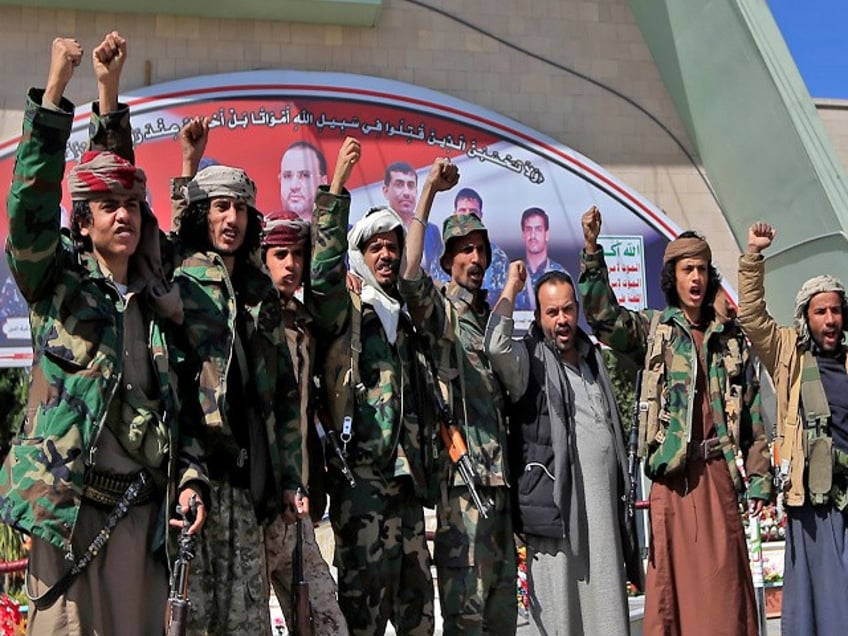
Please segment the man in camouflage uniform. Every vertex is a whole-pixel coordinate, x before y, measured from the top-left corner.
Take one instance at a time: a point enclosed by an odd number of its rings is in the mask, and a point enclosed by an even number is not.
[[[437,508],[438,526],[435,542],[435,558],[445,634],[511,634],[515,631],[517,615],[516,590],[516,562],[509,498],[506,454],[507,432],[503,391],[483,347],[483,337],[490,312],[482,285],[491,254],[487,231],[477,215],[450,215],[443,224],[444,251],[439,263],[451,276],[451,282],[439,290],[421,268],[423,233],[436,192],[453,188],[459,176],[448,159],[437,159],[429,171],[409,234],[400,288],[411,315],[439,366],[439,380],[447,388],[446,397],[464,438],[477,476],[477,486],[484,501],[494,502],[486,519],[479,513],[458,473],[452,472],[442,480],[442,494]]]
[[[302,566],[305,579],[308,584],[314,635],[319,636],[343,636],[347,634],[347,627],[336,597],[336,585],[320,552],[312,522],[322,518],[326,503],[324,457],[316,431],[313,425],[312,376],[316,347],[312,326],[312,317],[294,293],[301,287],[304,271],[309,262],[310,223],[293,212],[281,211],[266,216],[262,244],[263,260],[283,302],[285,327],[291,356],[295,363],[300,401],[300,425],[303,442],[302,451],[304,458],[302,480],[307,485],[308,496],[302,498],[303,508],[296,525],[290,510],[276,517],[265,530],[269,578],[291,632],[295,631],[292,598],[293,553],[299,533],[302,533]]]
[[[315,303],[314,322],[319,339],[332,339],[322,373],[328,409],[341,437],[356,483],[352,487],[333,462],[329,470],[330,516],[335,535],[335,563],[339,573],[339,602],[351,633],[369,636],[383,633],[390,619],[398,634],[432,634],[434,629],[434,594],[426,543],[422,503],[431,469],[428,458],[432,444],[432,422],[423,371],[416,353],[413,328],[401,307],[396,285],[404,234],[402,220],[389,208],[374,208],[355,224],[346,237],[350,199],[343,186],[360,153],[358,140],[347,138],[344,143],[330,188],[319,188],[313,218],[313,249],[310,280]],[[347,291],[345,257],[349,257],[351,271],[362,279],[361,296]]]
[[[492,304],[497,301],[506,285],[507,281],[510,262],[506,253],[495,242],[490,240],[490,244],[492,252],[492,261],[486,269],[484,281],[484,288],[488,291],[487,300]],[[483,199],[477,191],[469,187],[463,187],[455,194],[453,215],[473,214],[483,221]],[[450,274],[442,269],[436,262],[429,272],[435,281],[447,283],[450,279]]]
[[[780,489],[784,499],[787,520],[781,628],[783,634],[821,635],[842,633],[848,623],[848,606],[845,602],[845,591],[848,587],[848,376],[844,335],[848,310],[845,287],[831,275],[818,275],[805,282],[796,295],[794,325],[780,327],[767,310],[764,285],[765,261],[763,251],[772,245],[776,229],[760,221],[749,228],[746,253],[739,257],[739,322],[774,381],[777,406],[775,445]]]
[[[161,634],[167,590],[167,568],[158,553],[166,533],[165,512],[176,503],[170,476],[179,477],[180,502],[199,496],[206,479],[190,438],[177,430],[176,403],[168,344],[174,327],[183,318],[179,294],[161,275],[158,223],[145,202],[145,175],[128,161],[110,152],[88,151],[69,175],[68,187],[73,203],[70,234],[60,230],[61,183],[74,106],[62,95],[83,53],[76,40],[55,38],[46,89],[30,89],[8,207],[10,231],[6,249],[9,266],[30,309],[34,356],[27,417],[0,473],[0,519],[33,536],[26,586],[30,595],[29,634]],[[117,103],[118,77],[126,56],[126,41],[113,31],[94,51],[93,58],[101,96],[110,93],[116,98],[94,105],[93,136],[98,143],[126,116],[126,107]],[[190,531],[200,531],[203,512]],[[82,572],[69,575],[72,564]]]
[[[282,302],[270,279],[261,271],[259,257],[262,217],[255,206],[256,186],[242,169],[213,165],[195,173],[206,144],[209,122],[195,119],[182,131],[183,177],[172,182],[172,198],[178,205],[180,263],[174,275],[184,302],[187,366],[194,369],[195,384],[182,387],[183,420],[203,441],[210,478],[210,515],[192,567],[189,590],[192,606],[189,616],[189,633],[242,635],[269,634],[268,589],[262,526],[286,509],[297,510],[297,489],[301,487],[302,441],[295,376],[286,338]]]
[[[601,227],[601,212],[594,206],[581,217],[586,248],[581,253],[580,289],[586,318],[598,340],[646,367],[640,397],[651,415],[645,424],[645,473],[653,482],[650,494],[651,540],[646,587],[644,634],[757,634],[757,617],[747,555],[746,540],[737,505],[737,493],[749,498],[756,514],[772,494],[768,447],[759,411],[759,396],[747,370],[749,351],[737,324],[716,318],[712,303],[721,283],[706,240],[691,231],[683,233],[666,247],[661,283],[668,306],[663,310],[630,311],[619,305],[610,284],[602,250],[597,241]],[[750,485],[746,494],[737,464],[737,454],[743,458]]]

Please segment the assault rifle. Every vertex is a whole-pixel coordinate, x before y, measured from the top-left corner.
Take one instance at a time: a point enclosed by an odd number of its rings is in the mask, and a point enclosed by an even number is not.
[[[296,544],[293,552],[292,567],[292,591],[293,625],[291,631],[297,636],[312,636],[312,616],[309,598],[309,588],[308,583],[305,579],[305,567],[303,555],[303,520],[298,518],[296,522]],[[298,500],[302,494],[298,489]]]
[[[166,610],[167,622],[167,636],[185,636],[190,602],[188,596],[189,565],[195,554],[196,534],[189,534],[188,530],[194,522],[197,512],[197,503],[196,496],[192,495],[187,510],[178,505],[177,514],[183,519],[183,525],[180,531],[179,544],[179,552],[174,564]]]
[[[637,490],[638,468],[639,460],[638,451],[641,390],[643,369],[639,369],[636,376],[634,402],[631,413],[631,423],[627,451],[628,471],[630,482],[626,506],[628,518],[632,519],[635,515]]]
[[[483,502],[475,486],[476,472],[471,461],[465,442],[459,429],[455,422],[443,415],[440,424],[440,435],[449,453],[451,460],[468,490],[476,508],[484,519],[488,518],[493,504],[491,500]]]
[[[451,410],[445,402],[438,384],[438,376],[432,359],[427,357],[433,380],[433,395],[439,415],[440,436],[449,454],[451,460],[471,496],[473,502],[483,518],[487,519],[494,504],[491,499],[483,502],[475,486],[476,472],[469,456],[467,446]]]

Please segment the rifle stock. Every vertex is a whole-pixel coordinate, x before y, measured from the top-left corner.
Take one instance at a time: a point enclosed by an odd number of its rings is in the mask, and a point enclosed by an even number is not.
[[[297,537],[293,555],[292,572],[292,596],[293,620],[294,624],[291,631],[298,636],[312,636],[312,617],[309,599],[309,586],[305,579],[303,553],[303,521],[299,518],[296,523]]]

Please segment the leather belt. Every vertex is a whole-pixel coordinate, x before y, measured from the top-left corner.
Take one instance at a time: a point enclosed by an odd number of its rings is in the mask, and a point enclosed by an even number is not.
[[[720,438],[716,437],[712,437],[698,442],[690,442],[688,446],[687,457],[689,461],[702,461],[706,462],[719,457],[723,455]]]

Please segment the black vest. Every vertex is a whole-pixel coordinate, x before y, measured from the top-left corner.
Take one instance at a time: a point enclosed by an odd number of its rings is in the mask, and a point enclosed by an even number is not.
[[[551,438],[550,419],[545,388],[545,366],[535,351],[545,344],[528,334],[518,346],[526,346],[529,354],[530,370],[527,389],[519,401],[510,407],[510,447],[511,469],[515,486],[513,490],[516,531],[547,537],[560,538],[565,537],[565,526],[553,497],[554,455]]]

